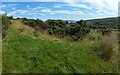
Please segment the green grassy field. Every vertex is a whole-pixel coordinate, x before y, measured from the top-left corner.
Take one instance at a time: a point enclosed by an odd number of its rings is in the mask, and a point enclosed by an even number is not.
[[[117,63],[113,63],[118,60],[115,60],[117,59],[110,61],[106,62],[99,58],[93,50],[94,45],[96,41],[95,40],[91,41],[88,39],[87,38],[80,42],[73,42],[65,41],[61,39],[57,40],[48,38],[48,39],[41,36],[37,37],[32,36],[30,35],[24,34],[17,30],[14,26],[10,26],[8,32],[9,32],[7,36],[3,41],[2,47],[3,49],[2,53],[3,53],[2,57],[3,61],[3,67],[2,69],[3,73],[43,73],[83,73],[99,73],[103,72],[113,73],[117,72]],[[89,34],[95,36],[100,35],[96,32],[93,31]]]

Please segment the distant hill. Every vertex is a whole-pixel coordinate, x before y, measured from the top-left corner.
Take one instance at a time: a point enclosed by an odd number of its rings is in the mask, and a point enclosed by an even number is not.
[[[104,29],[108,28],[109,29],[118,29],[118,17],[112,17],[108,18],[94,19],[86,20],[87,24],[90,28],[97,29],[101,28]],[[66,20],[66,21],[75,23],[77,21],[75,20]]]
[[[66,21],[75,23],[77,21],[75,20],[66,20]]]
[[[110,18],[96,19],[86,20],[87,23],[90,27],[95,28],[100,28],[104,27],[102,28],[106,27],[112,29],[118,29],[118,17],[114,17]]]

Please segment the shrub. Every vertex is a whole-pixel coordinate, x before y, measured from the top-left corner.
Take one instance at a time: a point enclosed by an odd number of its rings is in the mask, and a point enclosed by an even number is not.
[[[97,39],[95,37],[90,35],[89,38],[89,40],[93,41],[93,40]]]
[[[95,45],[95,49],[96,53],[100,56],[100,58],[106,61],[108,61],[112,58],[113,54],[113,47],[114,49],[112,42],[109,41],[111,40],[105,40],[103,41],[104,40],[97,42],[96,47]]]
[[[103,35],[110,35],[111,31],[112,30],[106,29],[100,29],[96,31],[100,33]]]

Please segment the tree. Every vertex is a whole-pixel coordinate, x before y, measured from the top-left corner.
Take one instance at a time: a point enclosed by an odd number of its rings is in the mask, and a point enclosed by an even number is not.
[[[80,21],[75,22],[79,24],[81,25],[85,23],[85,21],[84,20],[80,20]]]
[[[13,18],[13,16],[8,16],[8,19],[12,20]]]

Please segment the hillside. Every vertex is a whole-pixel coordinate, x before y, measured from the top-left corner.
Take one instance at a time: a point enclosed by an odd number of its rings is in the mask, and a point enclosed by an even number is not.
[[[110,17],[108,18],[95,19],[91,19],[85,20],[87,23],[87,25],[94,29],[95,28],[96,29],[101,28],[105,28],[106,27],[112,29],[118,29],[118,17]],[[77,21],[75,20],[66,20],[66,21],[75,23]]]
[[[45,73],[87,73],[98,73],[102,72],[113,73],[117,72],[117,61],[116,57],[113,57],[112,61],[106,62],[99,58],[93,50],[93,48],[96,42],[96,40],[89,40],[86,35],[85,39],[80,42],[75,42],[65,41],[64,39],[60,39],[46,34],[44,33],[38,33],[41,35],[38,37],[33,36],[34,29],[31,27],[26,26],[19,21],[17,20],[13,20],[8,30],[8,34],[7,36],[4,40],[2,45],[3,49],[3,73]],[[93,36],[97,37],[96,36],[100,34],[94,31],[91,31],[89,35]],[[22,29],[20,28],[24,28],[24,31],[22,32],[18,29]]]
[[[86,20],[87,24],[92,28],[98,28],[96,29],[101,28],[105,28],[114,29],[118,29],[118,17],[114,17],[112,18],[108,18],[96,19]]]

